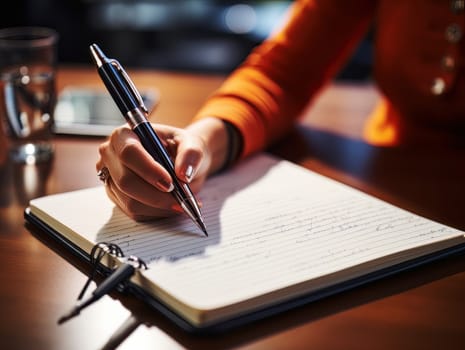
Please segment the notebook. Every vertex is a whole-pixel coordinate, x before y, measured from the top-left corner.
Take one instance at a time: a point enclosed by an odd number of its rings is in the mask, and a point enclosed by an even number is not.
[[[417,215],[287,161],[262,153],[245,160],[229,171],[210,178],[199,194],[209,237],[205,237],[188,218],[180,215],[141,223],[131,220],[108,199],[102,186],[42,197],[31,200],[24,214],[27,220],[59,238],[86,259],[96,242],[110,242],[116,244],[128,255],[137,256],[146,262],[148,269],[136,273],[129,281],[134,293],[165,314],[183,328],[194,331],[226,329],[258,319],[444,256],[465,249],[464,232]]]

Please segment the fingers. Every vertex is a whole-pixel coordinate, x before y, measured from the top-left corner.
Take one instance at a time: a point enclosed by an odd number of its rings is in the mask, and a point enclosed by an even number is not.
[[[137,199],[127,195],[118,188],[110,177],[106,183],[105,189],[110,199],[128,216],[137,221],[143,221],[155,218],[156,217],[167,217],[182,211],[177,204],[173,204],[173,206],[166,209],[162,208],[162,204],[166,201],[161,197],[159,197],[159,203],[144,203],[137,200]],[[167,198],[166,202],[170,202],[172,198]]]
[[[145,151],[138,138],[127,126],[116,130],[110,137],[108,141],[102,144],[99,150],[102,160],[110,170],[111,174],[119,188],[123,190],[126,188],[130,190],[135,175],[146,181],[146,182],[164,192],[170,192],[173,187],[171,176],[168,172]]]
[[[175,164],[176,174],[180,180],[188,183],[192,182],[198,171],[202,162],[203,158],[203,151],[204,147],[198,142],[201,141],[197,138],[186,137],[183,142],[179,144],[178,151],[178,155],[175,160]]]
[[[166,216],[183,211],[169,192],[173,190],[173,183],[169,173],[145,151],[138,138],[129,127],[125,126],[116,129],[111,135],[108,140],[102,143],[99,148],[100,158],[96,163],[97,171],[105,167],[109,169],[110,177],[106,187],[107,195],[129,216],[137,220],[144,220],[149,218]],[[205,148],[201,139],[188,133],[181,129],[159,125],[155,125],[156,131],[163,143],[174,160],[176,173],[180,180],[186,182],[191,182],[199,172],[207,174],[202,169],[202,162],[204,158]],[[202,181],[194,180],[192,188],[194,192]]]
[[[115,130],[106,142],[101,144],[99,148],[100,158],[96,164],[97,170],[107,166],[111,175],[106,187],[108,196],[129,216],[137,220],[147,217],[159,217],[173,214],[177,204],[170,193],[173,187],[171,177],[162,166],[158,163],[144,150],[137,137],[128,127],[122,127]]]
[[[200,138],[194,136],[182,129],[177,129],[161,125],[156,125],[157,133],[166,143],[166,148],[174,160],[175,171],[179,180],[189,183],[193,180],[197,173],[204,158],[204,154],[207,149]]]

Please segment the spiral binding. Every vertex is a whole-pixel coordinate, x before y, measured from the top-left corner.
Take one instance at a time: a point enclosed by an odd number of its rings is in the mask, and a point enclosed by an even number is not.
[[[124,255],[120,247],[113,243],[101,242],[94,245],[90,253],[90,261],[93,266],[93,268],[88,278],[78,296],[76,300],[81,300],[90,284],[95,277],[99,264],[104,255],[108,253],[117,257],[123,257]]]
[[[68,312],[58,319],[58,324],[61,324],[74,317],[79,315],[80,311],[96,301],[119,285],[125,285],[137,269],[147,269],[147,266],[143,260],[135,256],[124,257],[123,251],[114,243],[101,242],[94,245],[90,253],[90,261],[93,266],[93,268],[81,291],[78,296],[76,304]],[[94,278],[99,267],[101,260],[107,254],[111,255],[123,262],[122,264],[115,268],[113,270],[103,282],[92,292],[90,296],[84,299],[84,295],[89,287],[90,283]]]
[[[105,254],[108,254],[118,258],[124,258],[124,262],[132,265],[138,269],[147,269],[146,263],[141,259],[137,257],[132,255],[128,257],[125,257],[123,251],[117,244],[113,243],[103,242],[99,242],[92,247],[90,254],[90,261],[93,266],[88,278],[79,294],[77,299],[78,301],[82,299],[92,280],[94,280],[95,276],[101,261]]]
[[[144,269],[144,270],[148,269],[148,268],[145,262],[140,258],[136,256],[130,255],[130,256],[126,258],[126,263],[130,263],[134,266],[139,269]]]

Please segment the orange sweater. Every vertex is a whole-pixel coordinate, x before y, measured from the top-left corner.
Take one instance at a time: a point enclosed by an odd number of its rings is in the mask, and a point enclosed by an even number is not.
[[[261,149],[286,133],[321,88],[333,78],[370,26],[374,24],[374,57],[373,68],[374,78],[383,96],[381,104],[367,120],[364,136],[367,142],[380,145],[392,145],[406,143],[421,131],[428,133],[458,133],[465,138],[465,85],[463,61],[465,48],[462,32],[465,28],[465,14],[462,1],[438,0],[356,0],[348,2],[337,0],[302,0],[294,3],[285,26],[278,32],[256,48],[236,71],[231,74],[222,86],[205,104],[196,117],[215,116],[229,121],[238,127],[244,138],[243,156]]]

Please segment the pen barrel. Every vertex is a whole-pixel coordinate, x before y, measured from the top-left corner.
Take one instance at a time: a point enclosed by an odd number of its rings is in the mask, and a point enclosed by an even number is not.
[[[169,155],[162,142],[156,133],[153,129],[149,121],[142,121],[132,125],[133,130],[137,135],[146,151],[159,163],[168,171],[173,178],[175,178],[174,165]]]
[[[95,297],[100,297],[110,292],[114,288],[121,283],[127,281],[134,273],[135,267],[130,264],[123,264],[114,271],[99,285],[93,293]]]
[[[98,72],[107,89],[115,102],[117,106],[123,115],[126,115],[127,112],[139,107],[136,101],[133,97],[131,92],[127,84],[124,80],[122,76],[114,66],[110,63],[106,63],[98,68]]]

